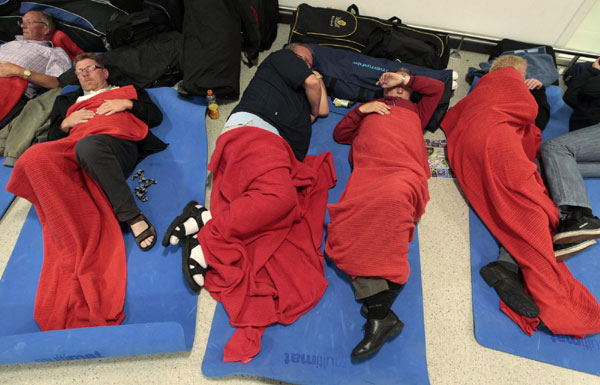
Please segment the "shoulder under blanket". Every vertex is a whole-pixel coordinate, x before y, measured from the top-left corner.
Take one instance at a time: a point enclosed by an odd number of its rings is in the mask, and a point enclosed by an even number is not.
[[[376,276],[401,284],[408,280],[410,269],[407,259],[409,243],[414,237],[414,223],[423,213],[429,198],[427,181],[430,176],[420,118],[415,112],[405,108],[392,106],[389,115],[370,114],[364,117],[359,124],[357,136],[353,139],[351,151],[354,167],[344,191],[337,203],[328,205],[331,221],[328,227],[326,253],[340,269],[352,276]]]
[[[206,274],[205,287],[217,301],[222,302],[232,325],[238,328],[225,347],[224,360],[248,362],[259,352],[261,338],[265,327],[275,323],[290,324],[317,305],[328,284],[324,277],[324,263],[321,248],[326,201],[329,189],[336,183],[331,153],[325,153],[318,156],[307,156],[303,163],[296,160],[291,148],[281,137],[256,127],[240,127],[225,133],[218,138],[215,150],[208,167],[213,173],[213,189],[211,195],[211,211],[213,219],[207,222],[198,235],[207,263],[211,267]]]
[[[522,269],[527,290],[540,309],[540,318],[553,333],[573,335],[577,337],[600,332],[600,306],[592,294],[578,281],[574,278],[564,263],[556,261],[553,249],[552,234],[558,223],[558,212],[553,201],[549,197],[533,160],[538,150],[540,133],[533,123],[537,112],[537,107],[520,74],[514,69],[504,68],[483,76],[471,93],[450,110],[441,124],[447,135],[449,160],[464,192],[473,208],[491,232],[518,262]],[[522,317],[501,302],[501,309],[522,328],[525,333],[532,334],[541,320]]]
[[[18,77],[12,77],[4,78],[0,78],[0,93],[2,102],[0,104],[0,121],[6,116],[7,116],[20,99],[25,91],[28,83],[27,81]]]
[[[94,134],[106,134],[129,140],[141,140],[148,134],[148,127],[129,112],[120,112],[110,116],[98,115],[86,122],[75,126],[67,137],[60,140],[38,144],[27,150],[15,165],[7,190],[32,202],[42,223],[44,243],[44,260],[35,302],[34,317],[42,331],[59,329],[120,324],[125,316],[123,311],[126,283],[126,263],[124,242],[120,226],[106,197],[96,182],[79,167],[75,153],[75,146],[81,138]],[[138,99],[134,87],[129,86],[107,91],[70,107],[68,114],[83,108],[94,111],[106,100],[122,98]]]

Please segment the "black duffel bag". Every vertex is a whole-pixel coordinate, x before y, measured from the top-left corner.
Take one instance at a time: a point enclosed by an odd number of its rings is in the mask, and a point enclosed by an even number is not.
[[[430,32],[422,31],[403,25],[399,21],[393,23],[391,28],[385,27],[376,28],[371,34],[365,48],[362,53],[370,56],[384,58],[392,60],[398,60],[412,64],[439,70],[446,68],[449,60],[448,35],[442,36]]]
[[[346,11],[328,8],[312,7],[306,4],[299,4],[295,14],[295,19],[290,32],[289,42],[310,43],[351,50],[371,56],[403,61],[411,64],[423,66],[438,70],[446,68],[449,58],[448,35],[434,33],[403,25],[397,16],[387,20],[360,15],[357,6],[353,4]]]

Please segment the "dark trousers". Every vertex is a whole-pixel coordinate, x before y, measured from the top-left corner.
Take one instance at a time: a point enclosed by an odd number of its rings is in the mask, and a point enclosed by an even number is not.
[[[100,186],[108,198],[118,220],[124,222],[134,218],[140,213],[131,190],[125,179],[132,173],[136,165],[138,157],[138,148],[135,142],[116,138],[109,135],[100,134],[86,137],[80,140],[75,147],[76,156],[79,164]]]

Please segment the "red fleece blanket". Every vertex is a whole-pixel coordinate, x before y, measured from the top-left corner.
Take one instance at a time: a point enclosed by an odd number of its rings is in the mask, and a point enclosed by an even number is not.
[[[12,76],[14,77],[0,78],[0,95],[2,95],[0,105],[0,120],[4,119],[17,103],[20,99],[25,91],[28,84],[28,82],[21,78]]]
[[[323,256],[321,250],[326,201],[329,189],[336,183],[331,153],[305,157],[304,163],[297,160],[288,144],[278,136],[257,127],[241,127],[227,132],[219,137],[208,168],[213,172],[213,187],[211,195],[211,209],[212,219],[205,224],[198,236],[209,268],[205,281],[205,287],[217,301],[222,302],[233,326],[238,327],[225,347],[224,360],[248,362],[259,352],[261,337],[265,327],[275,323],[289,324],[314,307],[322,296],[327,285],[324,275]]]
[[[340,269],[352,276],[371,276],[380,277],[401,284],[407,281],[410,271],[407,257],[410,243],[414,235],[414,223],[423,213],[429,198],[427,181],[430,175],[420,119],[415,112],[406,108],[392,106],[390,115],[370,114],[361,119],[357,135],[353,140],[351,152],[354,168],[343,193],[337,204],[328,205],[331,221],[328,227],[326,253]]]
[[[505,68],[490,73],[481,79],[471,93],[448,112],[441,124],[447,135],[450,163],[469,202],[490,231],[518,262],[523,272],[526,289],[540,309],[540,318],[553,333],[580,337],[600,331],[600,306],[592,294],[578,281],[574,278],[564,263],[556,261],[553,249],[552,234],[558,223],[558,212],[553,201],[549,197],[533,160],[540,144],[540,130],[533,125],[538,109],[520,74],[512,68]],[[518,315],[501,302],[501,309],[530,336],[539,324],[539,319],[531,319]]]
[[[68,55],[71,60],[72,60],[78,55],[85,52],[80,48],[72,41],[70,37],[60,30],[56,30],[52,37],[52,42],[55,47],[59,47],[63,49]]]
[[[32,202],[42,223],[44,242],[44,260],[35,302],[34,317],[42,331],[69,328],[114,325],[120,324],[125,316],[123,312],[126,284],[126,261],[124,243],[120,227],[107,198],[97,183],[79,167],[75,154],[75,145],[83,137],[96,134],[106,134],[129,140],[140,140],[147,136],[148,127],[129,112],[120,112],[110,116],[98,115],[88,121],[72,128],[68,137],[61,140],[34,145],[21,156],[15,166],[7,190]],[[68,115],[82,108],[95,111],[106,99],[137,99],[136,91],[131,85],[102,93],[90,99],[74,104],[68,111]]]

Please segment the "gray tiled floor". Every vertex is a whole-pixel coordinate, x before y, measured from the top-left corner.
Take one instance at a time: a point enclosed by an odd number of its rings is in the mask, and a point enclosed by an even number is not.
[[[468,214],[465,202],[453,180],[431,178],[429,186],[431,199],[419,226],[419,238],[421,259],[428,368],[431,384],[600,384],[600,377],[593,376],[495,351],[481,347],[474,338],[470,277]],[[0,366],[0,384],[242,384],[279,384],[280,382],[248,376],[235,376],[218,379],[205,378],[200,370],[215,303],[204,290],[199,297],[198,318],[194,348],[188,353],[10,366]],[[0,222],[0,268],[3,269],[15,243],[29,206],[27,202],[19,199]],[[487,59],[482,55],[462,51],[462,59],[451,59],[449,67],[459,72],[459,87],[452,100],[452,105],[466,94],[468,86],[464,81],[465,69]],[[207,122],[210,153],[217,135],[235,103],[220,105],[221,119]],[[273,47],[280,47],[287,40],[289,25],[280,25],[278,38]],[[241,83],[243,90],[256,70],[243,67]],[[427,137],[443,138],[443,133],[439,130]],[[261,53],[261,58],[266,57],[266,53]]]

